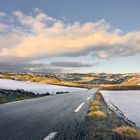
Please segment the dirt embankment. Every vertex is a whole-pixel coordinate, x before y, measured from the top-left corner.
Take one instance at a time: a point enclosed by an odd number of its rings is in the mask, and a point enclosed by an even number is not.
[[[102,93],[96,93],[96,97],[95,98],[90,104],[89,110],[87,116],[85,129],[84,136],[84,140],[140,140],[140,131],[137,129],[136,129],[134,125],[125,120],[124,116],[120,116],[108,107],[104,100],[104,99],[101,94]]]
[[[101,86],[100,89],[103,90],[140,90],[140,85],[124,85],[126,86],[122,85],[119,85],[115,86],[111,85],[109,86]]]

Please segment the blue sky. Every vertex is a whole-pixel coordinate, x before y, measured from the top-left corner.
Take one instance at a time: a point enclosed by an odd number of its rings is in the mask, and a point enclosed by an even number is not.
[[[115,73],[136,72],[140,72],[140,44],[139,46],[140,38],[138,37],[140,34],[140,0],[39,0],[26,0],[22,1],[18,0],[0,0],[0,12],[5,14],[0,17],[0,27],[6,30],[0,30],[0,48],[1,52],[0,55],[1,59],[0,63],[5,64],[6,66],[1,65],[1,69],[8,69],[10,63],[14,60],[13,66],[16,66],[15,62],[22,63],[23,69],[35,70],[46,71],[50,68],[55,72],[58,70],[64,72],[106,72]],[[6,37],[13,38],[14,41],[2,39]],[[90,40],[84,36],[86,33],[90,38]],[[48,27],[51,26],[51,30],[48,34]],[[53,43],[57,38],[60,42]],[[77,39],[76,41],[72,39],[73,35]],[[16,54],[13,56],[8,52],[12,52]],[[72,46],[67,46],[66,43],[72,44]],[[83,44],[79,43],[86,39]],[[25,66],[28,64],[32,64],[32,66]],[[34,25],[30,22],[37,22]],[[37,46],[32,42],[37,42]],[[33,45],[28,47],[27,44]],[[66,38],[62,35],[66,34]],[[39,40],[43,42],[39,44]],[[34,53],[30,53],[33,49]],[[57,23],[56,27],[53,26]],[[49,46],[50,43],[53,46]],[[70,50],[70,52],[66,51]]]
[[[48,15],[61,19],[64,17],[66,18],[67,22],[79,21],[81,22],[94,21],[94,22],[103,18],[108,22],[115,28],[119,28],[125,32],[137,30],[139,29],[140,21],[140,15],[139,17],[140,9],[140,1],[138,0],[39,0],[41,1],[35,0],[26,0],[22,1],[16,0],[12,0],[12,2],[9,0],[0,0],[0,7],[1,11],[9,12],[16,10],[20,10],[26,13],[32,12],[32,9],[37,8],[39,8],[45,11]]]

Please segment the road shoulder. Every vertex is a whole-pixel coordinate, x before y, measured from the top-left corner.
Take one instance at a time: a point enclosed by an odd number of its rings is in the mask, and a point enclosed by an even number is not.
[[[101,93],[97,92],[96,95],[95,99],[91,102],[86,119],[86,124],[84,134],[84,140],[125,140],[123,139],[132,140],[138,140],[139,134],[140,134],[138,130],[128,122],[121,116],[120,116],[115,112],[108,107],[101,94]],[[120,133],[117,132],[119,131],[117,130],[122,131],[123,128],[128,129],[124,131],[130,131],[129,134],[127,135],[123,135]],[[132,134],[134,129],[135,133],[130,135],[131,132]],[[133,137],[132,135],[137,135],[138,134],[137,138],[136,136]],[[129,132],[125,132],[123,133],[127,133]],[[118,128],[120,129],[116,129],[117,128]]]

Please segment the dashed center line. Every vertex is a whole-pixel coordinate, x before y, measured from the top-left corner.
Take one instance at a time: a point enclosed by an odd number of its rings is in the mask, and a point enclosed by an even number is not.
[[[92,97],[88,97],[87,100],[90,100],[91,98]]]
[[[51,140],[56,136],[57,132],[53,132],[48,135],[48,136],[43,139],[44,140]]]
[[[79,112],[82,107],[85,103],[84,102],[82,103],[76,108],[74,112],[77,113],[75,112]]]

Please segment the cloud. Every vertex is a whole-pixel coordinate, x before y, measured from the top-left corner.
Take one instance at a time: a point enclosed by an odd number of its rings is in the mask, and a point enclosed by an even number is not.
[[[60,67],[91,67],[97,64],[86,63],[76,62],[64,62],[60,61],[58,62],[53,62],[49,64],[52,65]]]
[[[59,73],[67,71],[64,69],[59,68],[54,66],[41,64],[37,64],[21,63],[0,63],[0,72],[35,72],[50,73]]]
[[[47,58],[59,56],[69,56],[73,57],[78,56],[85,56],[91,54],[91,56],[95,56],[99,58],[121,57],[126,56],[138,54],[140,53],[140,31],[131,32],[123,34],[119,29],[112,29],[111,25],[103,19],[96,22],[89,22],[82,24],[79,22],[70,23],[66,23],[62,21],[48,15],[41,10],[37,8],[33,12],[27,15],[19,11],[14,11],[9,17],[9,22],[0,20],[0,62],[15,61],[28,61],[43,58]]]

